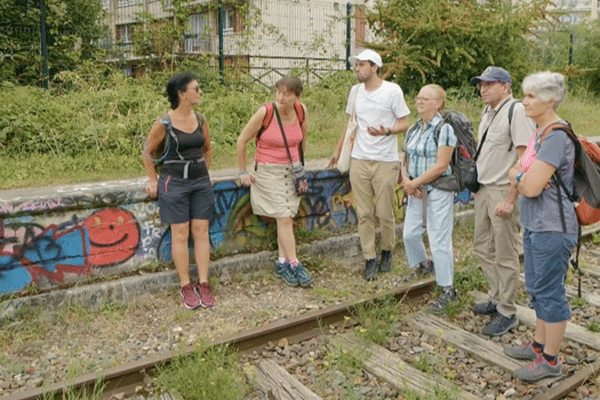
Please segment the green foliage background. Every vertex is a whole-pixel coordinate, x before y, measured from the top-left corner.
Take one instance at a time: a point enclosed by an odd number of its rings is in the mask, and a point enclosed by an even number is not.
[[[99,40],[107,34],[108,29],[103,20],[104,14],[100,0],[44,0],[49,69],[50,76],[65,70],[74,70],[85,60],[101,60],[104,54],[99,45]],[[0,81],[9,81],[17,83],[41,83],[40,28],[40,0],[0,0]]]
[[[36,41],[39,7],[38,0],[0,0],[0,96],[6,101],[0,102],[0,189],[144,176],[140,155],[143,141],[153,121],[169,109],[164,92],[168,77],[178,71],[192,71],[198,76],[204,95],[198,110],[207,116],[214,152],[212,169],[235,166],[235,145],[237,137],[253,112],[263,103],[272,100],[271,91],[232,69],[226,72],[225,84],[207,56],[188,56],[184,59],[170,52],[173,35],[182,35],[183,27],[157,23],[150,15],[140,14],[137,21],[149,28],[134,31],[134,53],[143,56],[159,54],[158,63],[151,58],[141,60],[146,72],[136,79],[125,78],[116,66],[99,61],[105,54],[96,47],[105,30],[100,22],[103,15],[99,0],[45,0],[48,10],[49,44],[52,48],[50,90],[39,89],[40,63]],[[400,84],[405,92],[409,106],[413,106],[412,98],[423,84],[432,82],[443,85],[448,91],[447,106],[466,113],[477,127],[482,104],[475,89],[466,82],[490,65],[501,65],[513,75],[515,97],[520,97],[519,83],[526,74],[538,70],[550,69],[562,72],[570,78],[572,95],[560,109],[561,115],[572,122],[577,133],[597,136],[599,123],[597,95],[600,91],[600,21],[572,26],[558,24],[545,11],[549,0],[538,0],[512,7],[504,0],[490,0],[481,5],[475,0],[382,0],[367,15],[368,23],[381,40],[367,45],[380,51],[384,60],[383,76]],[[302,100],[308,106],[310,125],[307,158],[328,158],[345,123],[344,109],[348,91],[356,79],[350,71],[336,73],[305,87]],[[173,0],[172,5],[181,21],[191,12],[186,0]],[[574,36],[573,65],[569,64],[570,33]],[[251,22],[253,27],[261,25],[258,13]],[[286,41],[278,31],[269,34]],[[231,4],[244,8],[243,2],[237,0]],[[215,7],[212,0],[202,7]],[[291,71],[297,75],[307,71]]]

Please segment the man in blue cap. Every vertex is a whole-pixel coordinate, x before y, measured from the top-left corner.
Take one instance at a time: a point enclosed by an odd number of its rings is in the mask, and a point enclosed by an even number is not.
[[[478,182],[482,185],[475,197],[475,215],[474,252],[479,259],[490,288],[488,301],[474,305],[473,311],[477,314],[489,315],[493,318],[482,330],[483,334],[490,336],[501,336],[518,325],[515,301],[519,277],[518,242],[519,238],[518,227],[519,214],[516,200],[519,193],[509,183],[508,172],[525,150],[528,141],[535,128],[534,122],[526,117],[522,104],[513,99],[511,90],[512,78],[504,68],[489,66],[481,75],[471,79],[470,83],[477,86],[485,105],[478,131],[479,145],[479,155],[477,160]]]

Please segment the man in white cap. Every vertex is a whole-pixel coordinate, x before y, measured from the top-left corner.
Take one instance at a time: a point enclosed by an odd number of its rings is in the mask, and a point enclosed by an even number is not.
[[[515,300],[519,279],[519,264],[517,243],[519,239],[518,226],[519,214],[516,201],[518,193],[516,189],[509,184],[508,172],[525,150],[528,141],[535,128],[535,123],[526,116],[522,104],[513,99],[511,90],[512,78],[504,68],[489,66],[481,75],[471,79],[470,83],[477,86],[485,106],[478,132],[480,154],[477,159],[478,182],[482,184],[475,197],[475,211],[474,252],[479,259],[490,288],[488,301],[476,304],[472,310],[477,314],[489,315],[493,318],[482,330],[483,334],[490,336],[501,336],[518,325]]]
[[[365,269],[363,275],[366,280],[375,280],[378,272],[388,272],[391,268],[391,253],[396,244],[395,233],[396,224],[393,207],[394,191],[398,181],[399,165],[397,134],[405,132],[408,127],[407,115],[411,112],[405,102],[403,92],[397,84],[385,81],[378,75],[382,66],[382,59],[378,53],[367,48],[357,56],[351,56],[348,60],[352,63],[359,83],[351,88],[345,112],[350,115],[355,108],[358,128],[351,155],[350,178],[358,220],[358,230],[363,256],[365,260]],[[375,231],[376,227],[375,212],[378,218],[381,229],[381,256],[378,262],[375,244]],[[330,168],[337,164],[346,130],[344,129],[329,164]]]

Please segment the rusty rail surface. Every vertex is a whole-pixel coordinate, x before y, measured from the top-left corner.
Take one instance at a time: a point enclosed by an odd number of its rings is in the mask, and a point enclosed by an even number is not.
[[[344,323],[352,314],[357,307],[367,304],[376,304],[391,296],[402,301],[410,301],[430,292],[434,286],[435,278],[430,278],[417,283],[404,285],[396,289],[380,295],[349,301],[322,309],[308,312],[304,314],[220,338],[214,341],[212,345],[215,346],[227,344],[237,351],[248,352],[260,348],[270,342],[276,342],[285,337],[289,343],[295,343],[320,335],[323,327]],[[172,351],[131,362],[101,372],[85,374],[75,378],[48,386],[11,394],[0,399],[13,400],[58,399],[69,390],[85,390],[89,393],[93,393],[96,385],[101,381],[103,388],[103,397],[107,398],[113,394],[120,393],[133,394],[136,387],[142,385],[145,376],[152,376],[157,366],[169,364],[173,358],[192,354],[195,350],[195,346],[188,346],[182,351]]]
[[[345,323],[357,307],[367,304],[377,304],[392,296],[401,301],[410,301],[420,297],[432,290],[435,284],[434,277],[419,282],[405,285],[383,294],[346,302],[275,322],[266,325],[216,339],[212,346],[227,345],[240,352],[250,352],[261,347],[270,342],[276,342],[285,337],[289,343],[295,343],[318,336],[321,332],[322,327]],[[168,365],[174,357],[192,354],[195,350],[195,346],[188,346],[182,351],[172,351],[131,362],[100,372],[87,374],[42,388],[33,389],[0,397],[0,400],[11,400],[58,399],[69,390],[85,390],[89,393],[93,392],[96,385],[101,381],[103,388],[103,397],[108,398],[111,394],[121,393],[132,394],[138,386],[143,385],[144,378],[152,375],[158,365]],[[558,400],[564,397],[586,381],[600,373],[600,360],[583,368],[571,377],[566,378],[542,395],[543,400]],[[582,239],[600,231],[600,223],[582,230]],[[583,270],[591,275],[600,278],[600,274],[593,271]]]

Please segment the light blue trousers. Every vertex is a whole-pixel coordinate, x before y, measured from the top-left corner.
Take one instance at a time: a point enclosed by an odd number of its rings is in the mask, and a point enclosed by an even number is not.
[[[424,207],[424,199],[420,199],[413,196],[409,196],[404,222],[403,239],[409,267],[414,268],[421,262],[426,261],[427,256],[422,237],[426,230],[434,264],[437,286],[453,286],[453,253],[452,242],[453,220],[453,205],[454,193],[434,189],[426,194],[427,207]],[[427,213],[424,225],[424,212]]]

